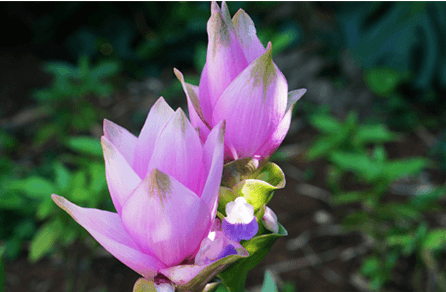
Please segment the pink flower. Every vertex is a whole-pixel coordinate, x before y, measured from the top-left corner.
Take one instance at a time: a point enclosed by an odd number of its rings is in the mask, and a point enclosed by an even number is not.
[[[169,277],[173,272],[169,269],[184,265],[192,265],[203,239],[207,239],[216,218],[218,197],[223,165],[224,122],[219,123],[209,134],[204,145],[181,109],[174,111],[161,97],[151,109],[138,138],[123,128],[107,120],[104,121],[104,135],[101,139],[106,167],[106,177],[112,200],[118,213],[79,207],[59,196],[53,194],[52,199],[81,225],[107,250],[122,262],[146,278],[151,280],[160,272]],[[189,273],[191,278],[195,272],[203,268],[189,266],[195,270]],[[237,249],[242,247],[235,243]]]
[[[187,99],[192,125],[199,128],[201,137],[204,141],[212,128],[222,120],[226,120],[225,151],[225,160],[233,160],[245,157],[259,156],[263,158],[269,157],[276,150],[283,140],[290,126],[292,108],[294,104],[307,90],[301,89],[288,93],[288,86],[285,78],[272,60],[272,46],[270,42],[265,49],[257,37],[253,21],[241,8],[231,20],[227,6],[224,1],[221,8],[213,1],[211,8],[211,15],[207,27],[209,41],[208,45],[206,62],[201,75],[199,87],[185,83],[182,74],[175,69],[176,76],[182,83]]]

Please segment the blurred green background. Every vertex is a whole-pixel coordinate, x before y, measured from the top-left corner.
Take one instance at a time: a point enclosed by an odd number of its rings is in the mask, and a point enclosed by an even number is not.
[[[210,2],[4,2],[0,4],[3,41],[0,50],[0,291],[5,291],[5,267],[24,259],[31,265],[46,257],[69,261],[74,245],[86,246],[86,271],[98,246],[89,235],[51,201],[50,194],[57,193],[79,205],[113,211],[104,176],[104,165],[99,138],[102,134],[102,120],[106,118],[138,134],[150,107],[159,96],[164,96],[171,106],[187,109],[183,92],[173,73],[174,67],[182,71],[188,82],[198,85],[200,73],[205,61],[207,44],[206,24],[210,14]],[[344,162],[363,160],[370,147],[376,147],[375,158],[383,157],[381,146],[396,139],[396,133],[421,135],[429,148],[424,158],[403,167],[413,167],[405,175],[416,174],[429,166],[442,174],[446,171],[446,111],[444,94],[446,89],[446,52],[441,44],[446,43],[446,5],[441,2],[322,2],[316,3],[292,2],[227,2],[232,15],[241,7],[252,17],[262,43],[272,42],[274,59],[287,78],[291,90],[306,87],[309,91],[296,106],[294,124],[316,129],[323,134],[314,136],[314,143],[306,155],[308,161],[323,158],[338,175],[348,170],[364,175],[370,184],[380,184],[379,176]],[[295,156],[282,147],[272,159],[292,162]],[[72,278],[59,291],[83,291]],[[377,281],[380,288],[387,281],[383,277],[364,273]],[[291,131],[283,145],[292,144],[295,131]],[[331,180],[334,190],[340,181]],[[392,179],[400,178],[399,172]]]

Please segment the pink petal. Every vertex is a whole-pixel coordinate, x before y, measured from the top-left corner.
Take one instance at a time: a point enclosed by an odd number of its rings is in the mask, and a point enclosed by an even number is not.
[[[147,278],[154,277],[160,269],[168,267],[164,264],[152,254],[144,253],[125,230],[118,214],[106,211],[96,209],[84,208],[75,205],[64,198],[53,194],[52,199],[58,206],[64,210],[77,222],[83,227],[108,251],[119,260],[126,265],[141,275]]]
[[[276,129],[260,148],[254,153],[260,156],[264,159],[271,156],[280,145],[284,139],[289,129],[291,121],[292,112],[295,102],[300,99],[306,91],[306,89],[301,89],[290,92],[288,95],[287,111],[285,115],[280,123]]]
[[[133,168],[142,180],[147,174],[147,168],[155,146],[155,142],[160,131],[174,114],[174,110],[168,105],[162,97],[160,97],[150,110],[137,141],[134,154],[134,159]]]
[[[147,173],[155,168],[170,175],[197,194],[201,194],[205,179],[203,172],[203,167],[202,146],[198,134],[188,120],[183,111],[179,108],[171,119],[160,133],[156,140],[153,152],[148,168]]]
[[[219,99],[214,109],[213,116],[213,125],[224,119],[226,120],[226,130],[225,143],[232,152],[236,151],[238,158],[247,157],[254,155],[256,150],[260,147],[278,126],[284,116],[287,103],[287,83],[285,78],[272,61],[271,55],[272,51],[271,44],[268,44],[267,51],[247,67],[229,86]]]
[[[239,9],[239,10],[234,16],[232,20],[236,32],[243,50],[245,56],[249,64],[252,62],[265,52],[265,49],[256,34],[256,30],[254,24],[252,20],[249,16],[243,9]]]
[[[131,234],[142,250],[148,253],[153,253],[168,266],[177,265],[196,251],[211,223],[211,219],[209,210],[199,197],[172,177],[158,170],[154,169],[140,184],[128,200],[123,208],[122,221],[127,231]]]
[[[181,72],[174,67],[174,72],[176,76],[181,83],[187,98],[188,107],[191,123],[195,128],[197,127],[199,128],[200,138],[205,141],[210,132],[210,126],[207,122],[200,106],[200,102],[198,98],[199,94],[199,87],[186,83],[183,76]],[[205,109],[209,117],[209,121],[212,121],[210,119],[212,111],[208,102],[209,106]]]
[[[137,139],[134,135],[129,132],[124,128],[106,119],[104,119],[103,127],[104,135],[116,148],[123,156],[129,165],[132,165],[133,161],[134,150],[136,145]]]
[[[101,142],[103,150],[105,163],[106,177],[107,182],[111,197],[118,214],[121,214],[122,207],[129,196],[142,180],[140,178],[130,166],[125,158],[117,148],[105,136],[101,137]]]
[[[201,197],[202,201],[206,204],[211,212],[211,218],[215,218],[217,208],[219,193],[219,188],[221,181],[223,166],[225,124],[224,120],[216,126],[212,130],[207,139],[203,148],[204,171],[207,175],[207,179]]]
[[[221,11],[214,1],[212,7],[212,14],[208,22],[207,27],[209,41],[208,44],[206,64],[201,76],[199,88],[200,100],[200,104],[207,119],[211,118],[207,115],[206,102],[210,102],[212,109],[219,97],[227,87],[248,65],[241,46],[236,35],[232,22],[228,16],[227,10]]]

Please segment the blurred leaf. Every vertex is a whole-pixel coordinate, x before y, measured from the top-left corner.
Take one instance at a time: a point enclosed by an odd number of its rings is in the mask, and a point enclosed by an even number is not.
[[[89,165],[90,179],[90,191],[94,192],[98,192],[103,190],[106,189],[107,185],[105,175],[105,167],[103,163],[92,163]]]
[[[49,216],[56,210],[55,205],[51,198],[52,197],[49,197],[39,204],[37,209],[36,216],[39,220],[43,220],[47,218]]]
[[[356,134],[354,138],[356,142],[361,145],[369,144],[374,143],[383,143],[392,141],[396,138],[396,134],[389,131],[387,127],[383,124],[378,124],[376,125],[360,125]]]
[[[413,235],[407,234],[403,234],[405,235],[392,235],[388,237],[387,237],[386,241],[389,246],[404,246],[408,243],[413,239]]]
[[[77,68],[74,66],[68,63],[64,62],[47,62],[44,68],[46,71],[51,73],[55,75],[60,78],[60,77],[65,78],[72,77],[76,77],[78,74]]]
[[[421,219],[423,215],[415,208],[407,204],[395,203],[391,202],[393,203],[387,203],[382,205],[379,210],[378,216],[380,216],[387,219],[406,218],[408,219],[417,220]]]
[[[371,277],[378,273],[381,267],[381,263],[378,257],[374,255],[367,257],[363,262],[361,267],[361,271],[364,275],[368,276],[372,276]]]
[[[98,139],[89,137],[87,136],[80,136],[78,137],[71,137],[65,142],[66,146],[70,149],[81,154],[87,154],[102,157],[102,148],[100,143]]]
[[[28,257],[31,262],[34,263],[42,257],[51,250],[57,239],[60,236],[63,229],[63,225],[61,221],[57,220],[54,220],[43,225],[39,230],[33,239],[31,243]]]
[[[446,195],[444,188],[440,187],[436,187],[438,188],[433,188],[429,193],[421,194],[419,194],[413,197],[412,198],[410,202],[412,206],[421,211],[425,212],[434,210],[434,209],[439,207],[439,205],[437,201],[442,197]]]
[[[278,289],[276,283],[275,283],[273,278],[271,272],[267,270],[264,275],[264,283],[263,281],[261,292],[278,292]]]
[[[391,181],[395,180],[404,176],[415,175],[421,172],[425,168],[427,164],[427,160],[424,158],[407,158],[409,159],[401,160],[397,161],[387,162],[385,169],[384,168],[385,173],[384,175]]]
[[[361,192],[357,191],[353,191],[351,192],[347,192],[338,194],[332,197],[331,200],[332,204],[336,206],[352,203],[359,202],[362,200],[364,195]]]
[[[60,192],[64,192],[68,190],[70,183],[71,178],[71,174],[69,170],[61,163],[57,161],[54,165],[55,175],[55,182]]]
[[[382,96],[387,96],[393,92],[399,84],[401,80],[401,73],[396,70],[392,68],[373,68],[366,70],[365,76],[365,80],[371,90],[376,94]]]
[[[341,168],[347,170],[353,171],[360,176],[364,177],[367,181],[371,182],[377,179],[381,175],[382,169],[382,164],[371,161],[367,154],[360,154],[345,152],[340,152],[336,151],[336,152],[331,153],[330,160],[335,164]]]
[[[92,193],[88,190],[86,173],[82,171],[78,171],[74,174],[72,184],[72,190],[69,197],[74,203],[83,203],[89,201],[89,200],[92,195]]]
[[[22,241],[18,238],[16,237],[12,237],[8,239],[6,243],[6,248],[5,253],[6,257],[10,259],[14,259],[18,257],[22,248]]]
[[[34,233],[36,228],[36,224],[34,222],[31,218],[27,218],[18,223],[14,228],[14,235],[18,238],[22,240],[30,238]]]
[[[335,135],[340,132],[342,131],[342,127],[338,120],[328,114],[313,114],[315,115],[311,115],[309,121],[312,126],[316,128],[323,133]]]
[[[39,199],[43,199],[50,196],[57,190],[53,183],[44,178],[37,176],[31,176],[19,182],[21,190],[29,196],[33,198]]]
[[[90,74],[91,78],[97,79],[100,78],[112,76],[117,74],[121,71],[121,67],[120,63],[116,60],[112,60],[114,61],[105,61],[96,66],[91,72]]]
[[[446,247],[446,229],[435,229],[428,232],[422,244],[423,249],[436,250],[444,250]]]

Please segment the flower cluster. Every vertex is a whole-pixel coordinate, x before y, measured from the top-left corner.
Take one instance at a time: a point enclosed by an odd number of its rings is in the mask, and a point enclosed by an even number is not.
[[[202,291],[207,283],[217,274],[225,281],[228,272],[237,273],[237,263],[256,258],[257,250],[250,248],[248,242],[259,241],[258,248],[268,248],[279,236],[287,235],[273,211],[266,206],[275,190],[285,185],[283,173],[278,166],[267,161],[283,140],[289,128],[293,104],[306,92],[302,89],[288,93],[287,81],[272,60],[272,43],[265,48],[258,39],[254,25],[249,16],[241,8],[231,20],[226,3],[222,3],[221,8],[213,1],[207,28],[209,40],[206,63],[198,86],[186,83],[181,73],[175,69],[175,73],[182,84],[187,98],[190,122],[181,109],[173,110],[161,96],[151,109],[138,137],[110,121],[104,120],[104,134],[101,139],[105,161],[107,182],[116,213],[79,207],[59,196],[52,195],[53,200],[80,224],[107,250],[123,263],[144,277],[144,281],[136,282],[134,292],[147,284],[157,291]],[[237,286],[241,284],[226,281],[227,285]],[[239,275],[244,283],[243,275]]]

